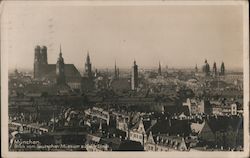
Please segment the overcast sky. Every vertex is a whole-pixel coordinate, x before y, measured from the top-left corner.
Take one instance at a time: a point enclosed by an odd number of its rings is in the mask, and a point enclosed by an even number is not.
[[[157,67],[159,60],[163,66],[167,65],[170,67],[193,67],[196,65],[201,66],[206,58],[211,66],[214,61],[220,65],[223,60],[227,68],[242,68],[243,52],[242,6],[228,5],[209,5],[204,6],[196,5],[180,6],[182,5],[146,6],[63,6],[33,5],[6,5],[3,16],[5,39],[4,45],[8,48],[10,68],[33,68],[34,52],[35,45],[46,45],[48,48],[48,59],[49,63],[56,63],[59,52],[60,43],[62,46],[62,51],[65,63],[73,63],[79,68],[83,68],[87,52],[89,51],[91,60],[94,67],[113,67],[115,60],[119,67],[130,68],[135,58],[140,67]]]

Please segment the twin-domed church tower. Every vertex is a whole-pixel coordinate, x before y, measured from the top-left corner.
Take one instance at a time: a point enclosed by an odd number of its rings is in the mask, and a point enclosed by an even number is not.
[[[48,65],[47,56],[47,47],[45,46],[39,47],[41,46],[36,46],[35,48],[35,52],[34,67],[34,78],[38,78],[42,77],[43,72],[47,70],[44,69],[44,67]]]
[[[35,49],[34,69],[34,78],[36,79],[40,79],[45,77],[47,77],[43,75],[46,74],[47,74],[48,68],[47,51],[47,47],[45,46],[39,47],[41,46],[36,46]],[[62,56],[62,52],[61,47],[60,45],[60,51],[58,59],[56,65],[56,82],[59,84],[65,84],[65,79],[64,64],[64,60]]]
[[[74,65],[75,64],[65,64],[64,62],[64,58],[63,58],[61,46],[60,47],[59,56],[57,60],[56,64],[48,64],[47,55],[47,47],[45,46],[37,46],[35,47],[34,60],[34,79],[43,80],[48,80],[54,81],[59,85],[68,85],[70,88],[80,90],[78,89],[82,89],[82,84],[83,78],[80,73]],[[89,54],[88,52],[85,64],[85,71],[84,73],[88,81],[93,79],[92,70],[92,65],[90,59]],[[90,83],[86,83],[84,84],[88,84]]]

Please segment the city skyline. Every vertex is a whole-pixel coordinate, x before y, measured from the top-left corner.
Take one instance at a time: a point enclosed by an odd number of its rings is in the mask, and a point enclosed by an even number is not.
[[[131,61],[131,65],[129,65],[121,67],[117,61],[116,59],[111,63],[105,67],[97,67],[96,68],[95,63],[92,62],[93,57],[91,55],[88,50],[88,52],[86,54],[85,58],[82,65],[81,66],[77,66],[76,64],[76,68],[82,72],[83,69],[84,71],[84,67],[86,60],[88,54],[89,54],[91,61],[91,62],[93,65],[93,71],[98,70],[115,69],[115,67],[116,67],[122,70],[127,70],[132,68],[133,66],[134,61],[136,61],[138,65],[138,63],[136,59],[134,59]],[[160,60],[159,60],[157,64],[153,66],[145,66],[137,65],[139,66],[138,69],[146,69],[144,70],[150,69],[148,70],[158,69],[160,64],[162,70],[167,69],[189,69],[187,70],[194,69],[194,71],[197,65],[198,71],[202,71],[202,67],[204,66],[205,62],[206,59],[207,61],[207,58],[204,58],[202,65],[194,64],[196,65],[190,66],[170,66],[167,64],[163,65]],[[218,71],[220,71],[220,69],[222,62],[226,63],[227,71],[243,71],[243,69],[239,68],[230,68],[228,69],[227,65],[228,64],[223,61],[220,61],[219,62],[214,60],[212,63],[212,61],[208,61],[208,65],[209,64],[211,68],[214,63],[214,61],[217,65]],[[33,64],[31,68],[26,68],[18,67],[17,65],[13,68],[14,67],[9,67],[10,72],[11,71],[18,70],[33,70]],[[61,46],[60,44],[59,52],[62,52],[62,56],[64,56],[62,49],[61,51]],[[56,58],[54,62],[53,60],[50,64],[55,64],[58,58]],[[49,58],[48,56],[48,61],[52,61]],[[64,63],[69,64],[67,61]],[[58,57],[59,55],[61,53],[58,53]],[[153,63],[155,63],[154,61]],[[74,64],[73,62],[72,64]]]
[[[59,45],[62,44],[62,52],[65,59],[65,63],[73,63],[79,68],[83,67],[88,50],[94,67],[99,68],[106,68],[113,67],[115,60],[120,68],[130,68],[135,58],[140,68],[145,67],[157,67],[159,60],[164,68],[167,64],[170,67],[195,67],[195,65],[202,66],[206,58],[212,65],[214,61],[218,64],[224,61],[228,69],[235,68],[242,69],[243,65],[243,30],[242,25],[243,19],[241,7],[236,5],[228,6],[191,6],[153,6],[147,7],[143,6],[69,6],[65,7],[57,6],[36,5],[31,3],[30,5],[7,5],[6,15],[3,20],[7,43],[5,49],[9,55],[9,68],[32,68],[34,56],[33,50],[36,45],[46,45],[48,48],[48,63],[55,63],[59,53]],[[67,21],[63,16],[67,11]],[[42,10],[45,14],[39,14]]]

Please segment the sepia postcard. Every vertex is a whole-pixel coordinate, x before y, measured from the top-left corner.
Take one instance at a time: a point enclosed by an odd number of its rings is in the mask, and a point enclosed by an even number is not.
[[[1,145],[3,158],[52,157],[121,157],[172,157],[223,157],[228,158],[249,157],[249,14],[248,2],[243,0],[234,1],[95,1],[29,1],[1,1],[1,20],[0,26],[1,40]]]

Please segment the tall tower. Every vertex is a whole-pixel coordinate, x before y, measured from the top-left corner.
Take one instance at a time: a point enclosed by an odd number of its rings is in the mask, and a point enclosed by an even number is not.
[[[213,67],[213,76],[217,76],[217,69],[216,62],[214,62]]]
[[[221,67],[221,75],[225,75],[225,67],[224,62],[222,62]]]
[[[92,65],[90,61],[89,53],[88,51],[86,60],[85,65],[85,73],[84,73],[88,78],[92,78],[92,67],[91,69]]]
[[[34,61],[34,78],[40,78],[41,74],[40,70],[41,72],[41,58],[40,51],[41,49],[39,45],[38,45],[36,46],[34,52],[35,50]]]
[[[162,75],[161,66],[160,62],[159,61],[158,74],[158,75]]]
[[[42,46],[40,50],[41,58],[41,64],[46,65],[48,64],[47,57],[47,47],[46,46]]]
[[[118,79],[118,70],[116,64],[116,60],[115,63],[115,68],[114,72],[115,70],[114,74],[115,76],[114,75],[115,79]]]
[[[203,71],[204,74],[205,72],[205,76],[209,76],[210,74],[210,67],[206,59],[205,58],[205,63],[202,69]]]
[[[62,56],[61,45],[60,47],[60,51],[56,66],[56,80],[57,84],[65,84],[65,73],[64,64],[64,60]]]
[[[134,59],[134,64],[132,68],[131,84],[131,88],[132,90],[136,90],[138,87],[138,65],[137,67],[136,62]]]
[[[34,78],[38,79],[42,77],[43,77],[43,75],[45,71],[48,64],[47,59],[47,47],[45,46],[40,47],[38,44],[35,48],[34,66]]]

